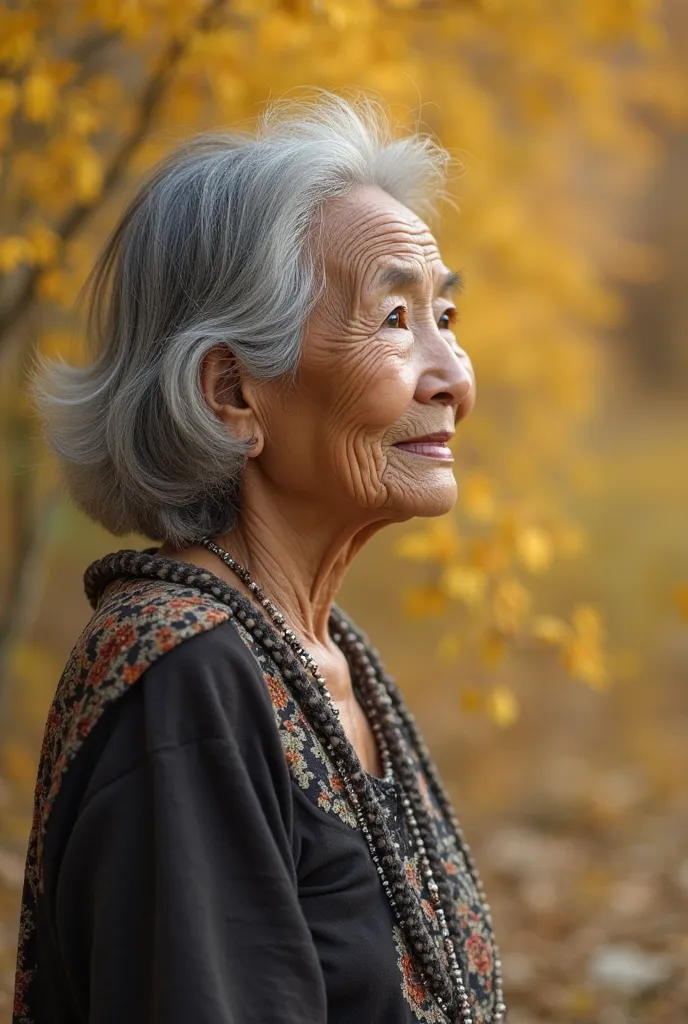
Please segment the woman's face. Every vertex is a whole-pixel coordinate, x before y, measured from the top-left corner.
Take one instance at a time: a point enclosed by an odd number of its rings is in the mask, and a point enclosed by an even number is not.
[[[261,471],[280,494],[290,492],[307,502],[372,521],[438,515],[450,510],[456,498],[453,459],[447,445],[457,423],[474,405],[475,385],[471,362],[456,340],[454,329],[456,311],[450,292],[457,279],[444,264],[429,228],[411,212],[380,189],[366,187],[328,205],[322,221],[326,282],[324,292],[307,323],[295,387],[274,381],[255,387],[254,403],[265,443],[248,472]]]

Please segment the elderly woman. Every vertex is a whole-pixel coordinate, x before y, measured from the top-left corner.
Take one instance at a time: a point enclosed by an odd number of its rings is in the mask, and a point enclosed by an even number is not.
[[[68,661],[49,714],[39,770],[20,929],[14,1024],[466,1024],[505,1021],[499,960],[484,892],[435,767],[398,690],[364,635],[333,602],[348,566],[365,541],[386,524],[448,512],[457,496],[449,440],[474,403],[474,372],[454,333],[457,275],[448,269],[421,214],[441,188],[445,154],[425,138],[392,139],[376,108],[327,96],[266,116],[257,136],[201,136],[160,166],[132,202],[94,271],[90,325],[96,348],[89,367],[45,367],[39,397],[75,502],[116,535],[137,531],[161,546],[109,555],[87,568],[84,587],[95,612]]]

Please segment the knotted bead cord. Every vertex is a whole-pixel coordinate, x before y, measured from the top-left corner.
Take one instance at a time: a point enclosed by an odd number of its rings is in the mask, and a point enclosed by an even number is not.
[[[155,549],[140,551],[120,551],[97,561],[88,568],[83,579],[87,596],[94,608],[107,584],[122,578],[151,578],[196,588],[220,600],[261,645],[279,667],[317,735],[338,768],[383,887],[413,957],[438,1004],[452,1024],[474,1024],[470,1005],[458,996],[461,990],[445,962],[447,939],[443,955],[430,933],[414,889],[409,880],[369,778],[342,728],[323,679],[308,652],[296,653],[297,639],[293,631],[284,632],[284,618],[256,584],[251,592],[266,612],[271,605],[279,618],[274,621],[284,639],[274,632],[248,599],[209,571],[155,554]],[[399,776],[403,808],[409,822],[404,795],[413,810],[420,796],[411,763],[394,755],[401,721],[446,819],[452,824],[479,893],[483,892],[450,805],[427,751],[393,681],[384,672],[375,652],[361,678],[361,687],[384,712],[381,721],[393,710],[397,717],[394,725],[391,719],[380,726],[381,755]],[[333,630],[342,635],[346,644],[363,643],[363,638],[338,609],[331,620]],[[490,1024],[503,1024],[505,1015],[498,965],[495,970],[495,1005]],[[438,840],[432,826],[425,836],[421,815],[415,823],[426,854],[435,855]],[[455,913],[454,901],[442,899],[442,908],[450,930],[455,934],[452,917]],[[315,667],[316,688],[306,673],[309,662]],[[489,908],[485,905],[485,920],[490,921]],[[437,876],[441,883],[446,872],[440,870]],[[385,741],[390,755],[383,754]],[[495,965],[499,964],[495,945]]]
[[[461,938],[457,922],[453,922],[454,926],[450,932],[442,902],[451,907],[453,902],[444,867],[438,852],[431,842],[427,851],[414,809],[422,809],[425,833],[434,836],[427,813],[422,805],[414,774],[405,786],[401,782],[401,802],[408,829],[419,856],[421,871],[427,885],[438,922],[445,953],[461,1004],[461,1017],[468,1022],[471,1018],[467,991],[451,934]],[[381,686],[374,668],[366,657],[365,646],[352,630],[343,635],[335,634],[332,639],[342,641],[342,649],[346,650],[345,644],[350,645],[349,655],[354,661],[354,670],[362,670],[368,691],[367,697],[362,693],[366,710],[383,759],[391,764],[392,772],[396,770],[401,780],[407,768],[413,772],[413,760],[408,758],[398,742],[399,722],[391,709],[392,702]],[[387,725],[387,732],[395,734],[396,758],[391,755],[383,722]],[[376,704],[387,708],[379,721]],[[435,879],[436,872],[441,881],[439,886]],[[450,919],[457,917],[450,912]]]
[[[418,788],[412,759],[407,756],[401,743],[399,709],[381,681],[382,672],[368,658],[364,642],[341,616],[334,639],[349,656],[378,746],[386,780],[399,779],[403,812],[415,847],[437,919],[449,970],[450,996],[446,995],[446,980],[442,978],[441,992],[432,985],[435,977],[424,957],[420,962],[440,1007],[451,1019],[464,1024],[474,1024],[466,984],[456,950],[456,941],[461,939],[461,931],[455,904],[438,847],[436,834]],[[283,615],[255,582],[246,568],[210,539],[206,537],[202,542],[206,548],[218,556],[242,581],[265,609],[305,668],[312,674],[333,714],[339,719],[339,714],[316,662],[285,623]],[[341,758],[330,737],[330,745],[386,893],[402,928],[406,930],[398,912],[398,906],[385,875],[395,858],[403,872],[403,865],[393,842],[394,853],[380,855],[352,782],[358,781],[342,771]],[[491,915],[471,857],[445,796],[457,842],[484,906],[485,918],[492,933]],[[495,1024],[503,1020],[506,1009],[503,1003],[499,957],[493,940],[495,963],[495,1011],[491,1018]],[[445,975],[444,965],[439,957],[434,967]]]
[[[403,791],[402,802],[409,801],[412,807],[407,818],[413,836],[418,828],[422,836],[436,836],[429,813],[416,784],[412,763],[408,759],[401,740],[402,724],[445,819],[451,824],[456,842],[481,901],[483,916],[487,924],[493,949],[494,960],[495,1007],[492,1019],[493,1024],[504,1021],[507,1009],[503,999],[503,988],[500,957],[494,934],[490,907],[469,846],[455,816],[452,805],[414,720],[405,706],[395,682],[385,671],[378,652],[345,616],[338,608],[333,614],[333,622],[338,625],[351,659],[360,658],[366,666],[365,674],[378,680],[382,695],[377,701],[382,707],[391,702],[398,717],[382,715],[388,730],[379,724],[376,712],[369,716],[373,730],[382,749],[391,750],[391,761],[402,782]],[[459,916],[455,911],[455,903],[445,868],[435,842],[428,842],[425,855],[430,862],[430,870],[424,866],[429,891],[438,886],[443,908],[438,913],[439,920],[445,907],[451,908],[443,923],[459,943],[462,939]],[[417,820],[414,824],[411,819],[413,814]]]

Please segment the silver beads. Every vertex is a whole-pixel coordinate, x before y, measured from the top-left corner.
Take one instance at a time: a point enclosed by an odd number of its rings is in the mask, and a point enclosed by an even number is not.
[[[437,1004],[454,1024],[474,1024],[467,986],[442,903],[441,890],[435,877],[421,829],[414,813],[413,801],[396,775],[394,762],[385,731],[391,737],[403,731],[403,724],[361,637],[339,616],[343,627],[330,633],[336,644],[348,649],[365,704],[366,713],[378,747],[385,782],[397,785],[402,809],[409,835],[418,856],[419,868],[433,906],[439,934],[439,952],[442,948],[453,991],[453,1010],[431,984]],[[323,718],[322,735],[339,774],[389,904],[400,925],[404,928],[403,916],[394,893],[394,885],[399,892],[399,878],[392,884],[387,876],[383,860],[390,867],[395,859],[388,854],[382,859],[355,787],[365,782],[365,774],[358,770],[350,773],[338,752],[344,741]],[[300,642],[293,630],[286,625],[283,615],[252,578],[248,571],[209,538],[204,538],[202,544],[221,559],[242,581],[276,626],[297,660],[314,680],[335,720],[339,721],[339,713],[316,662]],[[484,917],[491,932],[491,914],[467,844],[447,802],[443,811],[454,831],[459,850],[465,861],[483,905]],[[239,620],[279,665],[284,660],[271,639],[259,630],[257,620],[233,602],[229,604]],[[506,1011],[501,984],[501,964],[496,946],[493,941],[495,1004],[490,1024],[504,1024]],[[420,749],[422,767],[431,781],[437,782],[434,769]],[[412,757],[408,755],[400,761],[411,772],[416,767]],[[295,673],[286,666],[282,671],[286,679],[292,679]],[[429,977],[437,977],[437,967],[428,963]],[[377,653],[370,648],[371,656],[377,660]],[[372,824],[378,835],[380,826]],[[311,705],[311,698],[306,695],[306,703]]]

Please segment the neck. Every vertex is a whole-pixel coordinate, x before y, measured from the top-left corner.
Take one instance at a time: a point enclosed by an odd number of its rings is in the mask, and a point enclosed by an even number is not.
[[[315,516],[298,514],[298,510],[282,507],[263,506],[243,509],[240,525],[227,534],[215,538],[217,543],[249,571],[252,577],[279,608],[289,624],[307,644],[329,646],[328,625],[332,606],[350,565],[357,552],[377,528],[371,525],[346,529],[343,524],[324,526],[318,528]]]
[[[272,494],[264,479],[247,472],[240,524],[226,534],[213,536],[216,543],[247,569],[254,580],[281,611],[288,623],[307,645],[330,647],[328,624],[332,606],[350,564],[364,544],[384,523],[363,518],[356,508],[338,509],[316,506],[311,496]],[[245,590],[235,574],[217,556],[200,546],[176,551],[164,545],[159,552],[206,568],[241,590]]]

